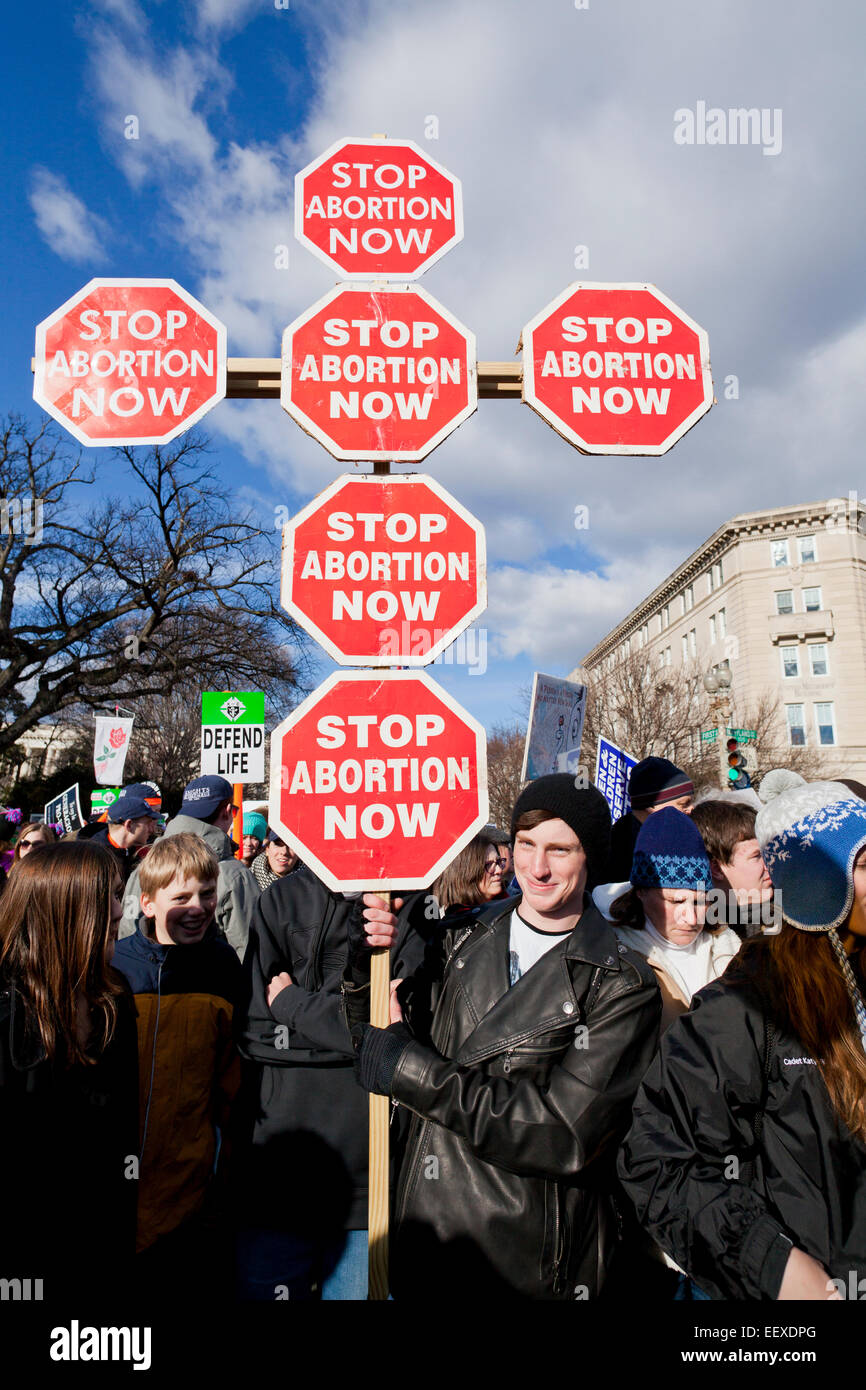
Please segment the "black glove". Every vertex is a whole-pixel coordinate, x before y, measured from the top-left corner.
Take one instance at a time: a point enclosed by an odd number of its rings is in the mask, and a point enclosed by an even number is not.
[[[346,980],[355,990],[369,984],[371,975],[371,949],[367,941],[363,894],[354,901],[348,923],[348,944]]]
[[[362,1088],[375,1094],[390,1095],[393,1075],[404,1052],[413,1039],[412,1033],[404,1023],[396,1023],[383,1030],[364,1023],[353,1030],[353,1038],[358,1054],[355,1065],[356,1079]]]

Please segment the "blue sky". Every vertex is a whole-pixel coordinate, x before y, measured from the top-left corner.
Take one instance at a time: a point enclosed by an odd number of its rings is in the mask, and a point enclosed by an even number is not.
[[[292,175],[339,136],[381,132],[425,142],[425,122],[435,114],[440,134],[425,147],[463,180],[466,238],[419,282],[475,331],[481,359],[511,358],[524,323],[575,278],[655,282],[708,331],[718,404],[663,460],[583,458],[519,402],[487,402],[422,465],[486,524],[490,570],[484,673],[445,663],[431,670],[486,725],[514,719],[534,668],[562,675],[651,588],[724,520],[738,511],[866,491],[862,454],[864,428],[863,125],[860,66],[866,22],[856,4],[838,0],[827,15],[803,0],[697,6],[689,1],[593,0],[578,10],[571,0],[461,0],[349,3],[258,0],[188,0],[181,4],[99,0],[91,5],[6,7],[5,194],[0,212],[6,314],[0,374],[3,406],[37,416],[29,368],[35,325],[93,276],[173,276],[227,324],[230,355],[277,356],[282,328],[333,285],[331,273],[292,239]],[[273,402],[222,403],[205,418],[226,484],[270,527],[277,506],[298,510],[343,469]],[[675,112],[699,103],[780,110],[781,147],[681,145],[674,141]],[[140,140],[123,139],[124,117],[139,118]],[[274,247],[289,244],[289,270],[275,268]],[[574,246],[589,247],[589,269],[574,269]],[[573,527],[577,505],[589,507],[589,529]],[[727,375],[738,377],[738,399],[722,398]]]

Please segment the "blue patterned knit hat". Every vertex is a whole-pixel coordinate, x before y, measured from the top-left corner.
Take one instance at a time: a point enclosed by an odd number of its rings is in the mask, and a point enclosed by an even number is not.
[[[785,792],[769,801],[756,818],[755,834],[775,889],[782,894],[784,919],[804,931],[828,932],[846,921],[852,907],[854,894],[852,868],[859,850],[866,844],[866,803],[853,795],[847,787],[835,782],[812,782]]]
[[[866,1047],[866,1006],[837,929],[848,919],[854,899],[853,864],[860,850],[866,845],[866,803],[839,782],[814,782],[781,794],[769,802],[756,818],[756,836],[776,892],[781,895],[784,920],[800,930],[826,934],[836,957],[852,1003],[864,1051]]]
[[[654,812],[643,822],[636,841],[631,874],[631,884],[636,888],[677,888],[709,891],[712,886],[710,862],[701,836],[690,817],[672,806]]]

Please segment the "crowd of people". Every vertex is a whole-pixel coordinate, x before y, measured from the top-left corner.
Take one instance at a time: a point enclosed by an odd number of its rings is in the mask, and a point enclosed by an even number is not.
[[[425,892],[335,894],[301,862],[260,810],[247,811],[235,843],[232,785],[213,775],[189,782],[177,813],[166,821],[154,783],[126,786],[105,818],[68,837],[37,821],[18,825],[0,898],[0,1184],[15,1196],[4,1221],[3,1278],[41,1277],[47,1298],[117,1289],[206,1301],[346,1300],[367,1298],[368,1095],[392,1099],[390,1288],[393,1298],[584,1300],[772,1300],[856,1298],[866,1273],[866,787],[775,772],[762,779],[759,795],[703,794],[668,760],[648,757],[631,771],[631,810],[613,826],[605,797],[566,773],[541,777],[522,788],[508,829],[484,828]],[[389,1026],[370,1024],[371,952],[389,948],[392,980]]]

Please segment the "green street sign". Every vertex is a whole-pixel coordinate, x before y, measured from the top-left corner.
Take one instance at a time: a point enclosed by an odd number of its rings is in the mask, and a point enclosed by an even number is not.
[[[702,731],[700,735],[700,741],[707,744],[714,743],[717,739],[717,729],[712,729],[707,731]]]
[[[755,729],[728,728],[727,733],[728,737],[735,738],[738,743],[753,743],[757,741],[757,734]]]

